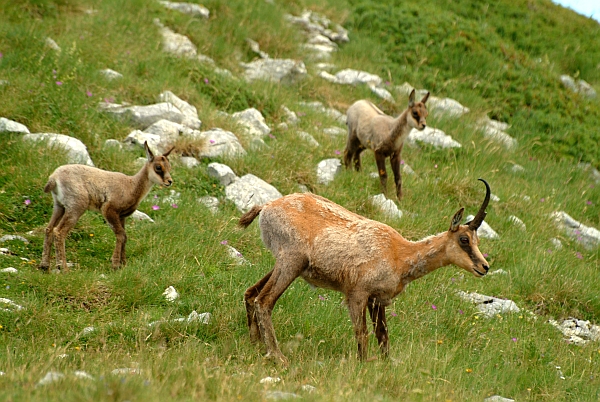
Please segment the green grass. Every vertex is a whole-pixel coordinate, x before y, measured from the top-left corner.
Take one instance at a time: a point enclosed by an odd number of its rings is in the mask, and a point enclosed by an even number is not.
[[[599,250],[588,251],[559,232],[547,216],[561,209],[585,224],[600,228],[600,188],[576,164],[581,160],[600,167],[598,100],[587,100],[560,87],[559,74],[575,75],[600,88],[599,24],[542,0],[488,3],[472,0],[404,2],[339,0],[291,2],[205,1],[212,18],[201,21],[146,1],[31,0],[18,2],[0,0],[0,78],[11,83],[0,87],[0,115],[26,124],[32,132],[57,132],[82,139],[97,167],[133,174],[142,150],[106,150],[102,146],[107,138],[122,139],[133,129],[96,110],[103,99],[140,104],[154,103],[160,91],[169,90],[197,107],[205,128],[220,127],[239,133],[239,127],[218,115],[218,111],[236,112],[252,106],[262,111],[274,132],[264,149],[251,151],[242,159],[216,159],[229,165],[239,176],[253,172],[286,194],[297,191],[299,183],[355,212],[389,224],[412,241],[447,229],[459,206],[474,214],[481,202],[484,188],[476,179],[483,176],[501,200],[490,204],[487,221],[502,237],[480,242],[493,270],[502,268],[507,274],[477,279],[454,267],[444,268],[410,285],[388,310],[391,349],[389,361],[359,362],[349,317],[340,293],[311,289],[302,281],[294,282],[274,307],[273,321],[281,347],[292,363],[285,369],[263,359],[264,350],[249,341],[242,293],[273,267],[274,259],[261,243],[256,223],[243,232],[235,226],[240,214],[231,203],[223,202],[214,216],[196,200],[205,194],[224,198],[224,188],[206,174],[207,159],[190,171],[173,159],[174,189],[182,194],[176,209],[161,201],[169,192],[155,187],[140,207],[157,222],[128,222],[128,266],[115,272],[109,267],[115,237],[99,214],[85,213],[67,240],[67,258],[77,264],[68,275],[46,275],[35,269],[41,255],[44,229],[52,210],[52,198],[42,190],[49,174],[66,160],[64,153],[21,142],[20,135],[0,134],[0,234],[20,234],[31,241],[3,243],[13,254],[0,256],[0,268],[15,266],[20,273],[0,276],[0,295],[26,307],[21,312],[0,312],[0,400],[147,400],[264,400],[267,390],[295,392],[305,400],[358,401],[480,401],[493,394],[522,400],[598,400],[600,348],[596,342],[582,347],[567,344],[547,320],[574,317],[600,322]],[[459,121],[430,117],[428,123],[447,132],[464,146],[459,149],[438,151],[428,146],[405,147],[403,158],[418,174],[404,177],[403,219],[390,220],[371,205],[368,198],[380,190],[372,153],[363,153],[363,172],[343,171],[328,187],[317,183],[314,169],[321,159],[337,157],[346,139],[326,137],[320,130],[336,123],[319,113],[297,106],[297,102],[318,100],[342,111],[357,99],[368,97],[391,114],[403,110],[405,98],[392,105],[375,98],[367,88],[336,86],[314,76],[288,87],[224,78],[201,64],[164,55],[154,17],[193,40],[199,51],[239,76],[239,62],[253,59],[244,38],[254,38],[272,57],[301,58],[301,33],[283,21],[283,13],[297,14],[307,7],[349,28],[351,40],[331,60],[340,68],[351,67],[375,73],[396,85],[407,81],[436,95],[457,99],[472,110]],[[486,319],[454,293],[460,289],[514,300],[523,312]],[[518,151],[509,153],[473,128],[484,114],[511,124],[509,133],[520,141]],[[149,327],[150,322],[188,316],[192,310],[213,314],[210,325],[170,323]],[[304,114],[298,127],[285,131],[275,128],[282,121],[281,104]],[[238,249],[251,264],[238,266],[228,256],[222,240]],[[37,383],[49,370],[66,374],[64,380],[38,388]],[[322,146],[313,150],[295,135],[296,129],[312,133]],[[108,83],[97,71],[103,68],[118,70],[125,78]],[[182,296],[168,303],[161,294],[171,284]],[[43,46],[48,35],[62,47],[60,55]],[[140,368],[140,375],[112,375],[116,368]],[[514,214],[527,224],[524,233],[507,220]],[[266,375],[283,378],[278,385],[258,384]],[[75,379],[74,371],[85,370],[94,380]],[[565,247],[556,252],[549,241],[557,236]],[[311,395],[300,388],[307,383],[318,388]],[[513,162],[526,168],[522,173],[510,172]],[[240,135],[241,143],[249,150],[250,139]],[[379,353],[371,338],[370,356]],[[91,326],[96,330],[84,335],[82,329]]]

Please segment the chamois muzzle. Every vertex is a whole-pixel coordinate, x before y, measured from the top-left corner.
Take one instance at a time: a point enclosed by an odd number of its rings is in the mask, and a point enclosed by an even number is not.
[[[489,184],[484,180],[480,178],[479,180],[485,184],[486,188],[486,195],[481,207],[477,214],[474,218],[468,225],[471,230],[477,230],[481,225],[486,216],[486,209],[488,205],[490,198],[491,192]]]

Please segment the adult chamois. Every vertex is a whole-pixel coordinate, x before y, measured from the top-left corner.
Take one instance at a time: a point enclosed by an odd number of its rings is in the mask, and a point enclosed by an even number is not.
[[[490,196],[490,186],[481,178],[486,187],[486,196],[477,214],[471,222],[461,225],[464,208],[460,208],[452,218],[449,230],[416,242],[407,240],[391,227],[355,214],[324,198],[310,193],[288,195],[261,206],[255,206],[240,218],[239,225],[247,228],[258,215],[262,241],[277,259],[274,268],[254,285],[246,290],[244,297],[251,340],[265,342],[268,356],[287,365],[287,360],[278,347],[271,316],[276,301],[297,277],[301,277],[312,285],[341,292],[345,294],[358,345],[358,357],[365,360],[367,353],[367,328],[365,315],[368,308],[381,352],[387,357],[389,350],[385,309],[407,284],[441,267],[453,264],[481,278],[489,271],[489,265],[478,248],[479,241],[477,230],[485,218]]]
[[[353,161],[357,172],[361,167],[360,153],[369,147],[374,151],[382,192],[387,195],[387,174],[385,161],[389,156],[395,182],[397,199],[400,200],[402,196],[402,182],[400,168],[402,147],[411,129],[423,130],[426,126],[426,119],[428,112],[425,104],[429,96],[429,91],[420,102],[415,102],[415,90],[413,89],[409,96],[408,108],[396,118],[387,115],[368,100],[359,100],[348,108],[347,113],[348,139],[344,153],[344,165],[349,169]]]
[[[51,192],[54,202],[53,213],[45,232],[42,258],[39,268],[45,271],[49,270],[49,261],[53,240],[55,243],[56,261],[62,273],[68,271],[65,248],[65,239],[85,211],[90,210],[101,212],[106,221],[116,235],[116,245],[111,260],[113,269],[117,268],[126,262],[125,247],[127,239],[125,231],[125,219],[133,213],[154,184],[170,187],[173,182],[170,174],[171,166],[167,157],[172,149],[160,156],[154,156],[146,142],[144,146],[148,160],[136,175],[128,176],[122,173],[107,171],[85,165],[74,164],[64,165],[58,168],[53,172],[44,188],[45,193]]]

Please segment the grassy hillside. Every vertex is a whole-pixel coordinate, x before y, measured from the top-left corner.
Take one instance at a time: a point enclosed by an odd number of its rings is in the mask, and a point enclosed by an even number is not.
[[[389,224],[411,241],[446,230],[459,206],[474,214],[484,197],[479,177],[485,177],[500,200],[489,205],[487,221],[500,235],[500,239],[480,241],[493,270],[502,269],[508,273],[476,279],[454,267],[444,268],[414,283],[388,308],[392,358],[363,363],[356,360],[353,333],[342,295],[295,282],[277,303],[273,316],[278,339],[291,364],[285,369],[263,359],[261,347],[250,344],[242,299],[244,291],[273,267],[274,259],[261,243],[256,223],[244,232],[235,227],[239,213],[232,203],[222,202],[215,216],[196,201],[205,194],[224,198],[224,188],[206,174],[207,159],[196,169],[186,169],[173,157],[174,189],[182,194],[176,208],[161,202],[169,192],[155,187],[139,209],[149,214],[156,223],[128,222],[128,266],[115,272],[109,266],[115,237],[98,213],[84,214],[67,241],[67,258],[77,265],[68,275],[46,275],[35,269],[42,252],[43,231],[52,211],[52,198],[42,190],[49,174],[68,159],[61,151],[22,142],[20,135],[0,133],[0,234],[19,234],[31,240],[4,242],[11,255],[0,255],[0,268],[17,267],[19,274],[0,274],[0,295],[25,307],[20,312],[0,312],[0,400],[265,400],[268,391],[294,392],[306,400],[424,400],[480,401],[494,393],[519,400],[599,400],[600,346],[593,342],[581,347],[569,344],[546,320],[574,317],[600,323],[599,250],[587,250],[557,230],[547,215],[561,209],[588,226],[600,227],[600,188],[576,164],[583,160],[600,167],[599,103],[569,92],[557,79],[562,73],[582,78],[600,90],[600,24],[543,0],[484,2],[475,0],[371,1],[205,1],[212,15],[207,21],[171,11],[152,1],[0,0],[0,79],[10,83],[0,86],[0,115],[27,125],[32,132],[58,132],[83,140],[96,167],[133,174],[142,150],[103,149],[105,139],[123,139],[133,128],[96,110],[102,99],[138,104],[153,104],[161,91],[169,90],[197,107],[204,128],[219,127],[236,132],[249,155],[239,159],[216,158],[238,174],[254,173],[286,194],[297,192],[299,183],[355,212]],[[301,46],[302,33],[283,19],[284,13],[298,14],[305,9],[317,11],[350,30],[350,40],[330,60],[339,68],[355,68],[377,74],[393,84],[408,82],[435,95],[454,98],[472,110],[458,121],[430,116],[428,124],[446,131],[464,147],[441,151],[425,145],[404,150],[403,158],[418,174],[404,177],[403,219],[390,220],[370,204],[369,197],[379,192],[379,182],[368,175],[376,169],[372,153],[363,153],[363,172],[344,171],[327,187],[316,182],[315,167],[321,159],[339,157],[346,139],[322,135],[321,128],[335,125],[335,120],[298,105],[299,101],[319,101],[343,111],[357,99],[369,98],[392,115],[404,109],[406,98],[393,103],[380,101],[367,88],[334,85],[319,78]],[[251,37],[272,57],[304,59],[311,76],[290,86],[230,79],[193,60],[173,58],[161,51],[161,39],[154,18],[189,38],[219,65],[241,76],[240,62],[254,59],[244,39]],[[218,111],[236,112],[249,107],[259,108],[274,131],[263,150],[249,150],[250,139]],[[474,307],[454,295],[459,289],[514,300],[524,311],[485,319]],[[508,132],[520,142],[513,153],[484,138],[473,124],[485,115],[512,124]],[[165,324],[149,327],[150,322],[188,316],[194,310],[213,314],[211,324]],[[275,129],[282,120],[281,104],[302,113],[300,125],[286,131]],[[251,264],[239,266],[228,256],[223,241],[239,250]],[[298,129],[312,133],[322,146],[314,150],[296,136]],[[66,376],[51,385],[35,386],[50,370]],[[97,71],[109,67],[123,74],[122,80],[106,81]],[[182,296],[171,304],[161,294],[172,284]],[[59,54],[44,46],[45,37],[51,37],[63,48]],[[509,221],[509,215],[516,215],[528,225],[525,233]],[[266,375],[283,379],[276,386],[258,383]],[[139,368],[139,374],[111,374],[117,368]],[[94,380],[75,378],[76,369],[89,373]],[[558,237],[564,249],[555,251],[549,239]],[[314,394],[301,390],[306,383],[317,388]],[[519,174],[510,169],[515,163],[525,167]],[[370,355],[379,353],[372,339]]]

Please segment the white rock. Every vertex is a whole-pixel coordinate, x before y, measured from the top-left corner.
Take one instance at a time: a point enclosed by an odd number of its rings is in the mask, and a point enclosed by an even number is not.
[[[12,267],[6,267],[8,268],[1,269],[0,272],[3,273],[18,273],[18,270],[16,268]]]
[[[1,237],[0,238],[0,243],[2,243],[8,241],[13,241],[17,240],[27,244],[29,243],[29,240],[22,236],[16,235],[5,235]]]
[[[10,132],[27,134],[30,133],[29,129],[24,125],[20,123],[13,121],[3,117],[1,117],[0,120],[0,132]]]
[[[325,114],[342,124],[346,124],[347,116],[344,114],[333,108],[326,108],[321,102],[317,101],[311,102],[299,102],[299,105],[312,109]]]
[[[160,140],[157,146],[161,152],[165,152],[170,149],[182,134],[186,133],[187,134],[192,133],[195,131],[181,124],[170,121],[169,120],[161,119],[148,127],[142,132],[145,133],[159,136]]]
[[[210,57],[203,54],[198,54],[197,60],[201,63],[207,64],[213,66],[217,65],[216,64],[214,60]]]
[[[95,331],[95,327],[91,326],[88,326],[83,329],[81,333],[82,336],[88,335],[94,332]]]
[[[288,108],[287,107],[282,105],[281,108],[287,124],[295,125],[299,123],[300,121],[296,113],[292,111]]]
[[[555,225],[573,239],[574,239],[583,245],[586,249],[590,250],[600,245],[600,231],[595,228],[586,226],[574,219],[565,212],[563,211],[558,211],[551,214],[550,217],[554,221]]]
[[[218,180],[222,186],[226,186],[230,184],[236,180],[237,176],[230,167],[224,164],[214,162],[209,164],[207,168],[207,172],[209,176]]]
[[[266,59],[270,57],[269,56],[266,52],[260,50],[260,46],[259,43],[250,38],[246,38],[246,42],[249,46],[252,51],[257,54],[262,58]]]
[[[285,19],[294,24],[298,25],[311,35],[316,34],[321,34],[333,41],[339,43],[345,43],[349,41],[348,32],[338,24],[333,24],[327,17],[312,11],[308,10],[303,12],[300,16],[284,15]]]
[[[358,70],[350,69],[345,69],[340,71],[335,74],[335,80],[331,82],[334,82],[340,84],[354,85],[365,84],[376,87],[382,84],[382,80],[379,76],[362,71]]]
[[[301,387],[301,389],[304,391],[310,393],[312,393],[316,391],[316,387],[313,386],[308,384],[306,384]]]
[[[196,167],[200,164],[198,160],[196,158],[192,157],[182,156],[179,160],[182,165],[189,169],[195,168]]]
[[[117,79],[123,78],[122,74],[114,70],[107,68],[106,69],[100,70],[101,75],[105,77],[109,81]]]
[[[236,136],[232,133],[219,128],[215,128],[208,131],[200,132],[195,132],[186,136],[199,140],[204,141],[204,149],[200,152],[200,156],[209,158],[222,156],[231,157],[244,156],[246,153]]]
[[[259,59],[248,63],[239,63],[244,69],[245,67],[244,77],[247,81],[262,80],[278,83],[291,83],[299,80],[303,78],[307,75],[306,67],[302,61],[287,59]]]
[[[94,380],[94,377],[87,373],[87,372],[79,370],[78,370],[73,373],[76,378],[90,380]]]
[[[189,323],[198,322],[204,324],[209,324],[212,319],[211,313],[207,312],[199,314],[194,310],[187,317],[183,317],[170,320],[160,320],[149,323],[148,326],[152,327],[164,323]]]
[[[482,295],[477,293],[470,293],[459,291],[456,294],[464,300],[469,301],[477,305],[478,310],[482,312],[486,317],[490,318],[496,315],[511,312],[519,312],[520,310],[516,304],[512,300],[495,298],[496,297]]]
[[[488,125],[489,126],[480,126],[480,128],[485,137],[489,138],[490,140],[494,141],[503,145],[506,149],[511,150],[516,148],[518,144],[517,140],[512,137],[508,134],[503,131]]]
[[[258,382],[261,384],[275,384],[281,382],[281,378],[277,377],[272,377],[268,376],[268,377],[263,378]]]
[[[588,98],[596,98],[596,93],[593,87],[590,86],[586,81],[582,80],[578,80],[576,81],[571,77],[567,75],[561,75],[560,79],[563,85],[574,92],[579,93]]]
[[[404,95],[408,97],[414,88],[414,87],[407,82],[406,82],[401,85],[394,86],[393,89],[398,93],[402,95]]]
[[[233,247],[229,245],[226,245],[229,256],[235,261],[237,265],[243,265],[247,263],[249,263],[248,262],[238,250]]]
[[[104,144],[103,148],[106,149],[111,148],[115,148],[119,150],[121,150],[123,147],[121,142],[115,139],[107,139]]]
[[[152,223],[155,221],[146,214],[138,210],[137,210],[129,217],[137,221],[148,221]]]
[[[550,324],[560,330],[564,335],[570,339],[571,343],[582,345],[590,341],[600,341],[600,326],[594,325],[586,320],[581,320],[574,318],[570,318],[560,322],[560,323],[554,320],[549,320]]]
[[[517,164],[513,164],[510,169],[514,173],[521,173],[525,171],[525,168],[522,166]]]
[[[380,87],[378,87],[371,85],[370,88],[373,93],[379,97],[389,102],[394,102],[395,100],[391,93],[385,89]]]
[[[11,300],[6,298],[0,298],[0,306],[0,311],[12,312],[17,311],[24,309],[24,307],[19,305],[15,303]]]
[[[333,181],[336,175],[342,171],[342,165],[340,160],[336,158],[333,158],[320,161],[317,166],[317,179],[318,183],[326,185]]]
[[[180,2],[160,1],[158,2],[168,9],[176,10],[183,13],[188,14],[195,16],[199,16],[205,18],[209,18],[210,13],[207,8],[197,4]]]
[[[483,220],[481,225],[477,231],[478,237],[482,238],[491,239],[499,239],[499,235],[484,221]],[[468,222],[474,219],[474,215],[471,215],[467,216],[466,221]]]
[[[153,22],[160,28],[160,32],[163,38],[163,51],[174,55],[178,57],[193,58],[197,58],[197,47],[193,44],[189,38],[183,35],[176,33],[167,27],[165,27],[157,18]]]
[[[46,374],[42,379],[38,381],[37,386],[43,386],[56,382],[65,378],[64,374],[63,374],[59,372],[52,372],[53,371],[46,373]]]
[[[26,141],[46,141],[49,148],[56,147],[62,147],[67,151],[67,155],[69,159],[69,163],[76,164],[84,164],[90,166],[94,166],[94,165],[87,151],[87,147],[78,139],[66,135],[50,133],[37,133],[33,134],[25,134],[22,138]]]
[[[250,149],[253,150],[259,150],[267,148],[269,148],[269,147],[262,138],[256,137],[254,139],[253,137],[250,143]]]
[[[251,174],[246,174],[226,187],[225,189],[226,199],[233,201],[240,212],[246,212],[256,205],[263,205],[268,202],[282,197],[282,195],[276,188],[257,177]]]
[[[524,231],[526,231],[526,226],[522,220],[517,217],[513,215],[512,215],[508,217],[508,220],[520,229]]]
[[[59,45],[52,39],[48,37],[45,39],[45,43],[46,47],[50,48],[50,49],[54,50],[59,53],[61,52],[61,49]]]
[[[310,134],[306,132],[302,131],[298,131],[297,133],[298,137],[299,137],[307,142],[313,147],[319,147],[319,144],[314,137]]]
[[[561,250],[563,247],[562,242],[557,238],[553,238],[549,240],[553,245],[556,250]]]
[[[391,200],[386,198],[384,194],[379,194],[371,197],[371,201],[373,205],[383,212],[384,215],[390,218],[397,219],[401,218],[403,214],[401,210],[399,210],[396,204]]]
[[[166,102],[171,104],[181,111],[181,113],[185,116],[182,122],[183,126],[198,130],[201,126],[201,122],[198,115],[197,109],[196,107],[181,99],[170,91],[163,91],[159,96],[159,101]]]
[[[271,130],[267,125],[263,116],[260,111],[254,108],[250,108],[243,111],[234,113],[231,117],[241,124],[246,129],[246,133],[254,137],[261,137],[269,134]]]
[[[322,130],[324,134],[325,134],[331,137],[337,137],[344,136],[344,138],[347,134],[347,130],[343,129],[339,127],[327,127]]]
[[[139,147],[144,147],[144,143],[147,143],[150,150],[155,154],[160,154],[161,152],[160,148],[162,139],[159,134],[154,134],[148,133],[138,130],[134,130],[128,134],[128,135],[123,141],[125,144],[132,145]]]
[[[409,144],[415,145],[417,141],[425,143],[432,145],[437,148],[460,148],[461,144],[456,141],[450,136],[445,134],[443,131],[428,126],[423,130],[412,129],[409,134],[407,140]]]
[[[167,102],[143,106],[128,106],[104,102],[100,102],[99,107],[100,110],[109,114],[130,124],[139,129],[144,129],[160,120],[168,120],[177,123],[183,123],[186,117],[180,110],[171,103]]]
[[[268,391],[266,392],[265,393],[265,398],[271,400],[282,400],[295,399],[300,398],[300,396],[296,394],[288,392],[278,391]]]
[[[207,207],[213,214],[218,212],[219,199],[215,197],[211,196],[206,196],[198,198],[198,202]]]
[[[487,276],[502,275],[507,275],[508,273],[508,272],[502,269],[495,269],[497,270],[490,271],[487,275]]]
[[[449,98],[439,98],[432,96],[430,96],[427,103],[428,108],[432,114],[442,116],[458,118],[470,111],[470,109],[464,106],[457,101],[453,99]]]
[[[589,163],[579,163],[577,166],[584,171],[589,171],[592,178],[596,184],[600,184],[600,171],[599,171]]]
[[[484,402],[514,402],[514,400],[513,399],[505,398],[501,396],[497,395],[495,395],[484,399]]]
[[[0,248],[0,254],[3,255],[10,255],[10,252],[8,248]]]
[[[164,297],[165,295],[166,300],[172,302],[178,298],[179,298],[179,294],[173,286],[169,286],[163,293]]]
[[[492,193],[490,195],[490,200],[494,202],[499,202],[500,200],[500,198],[499,197]]]

